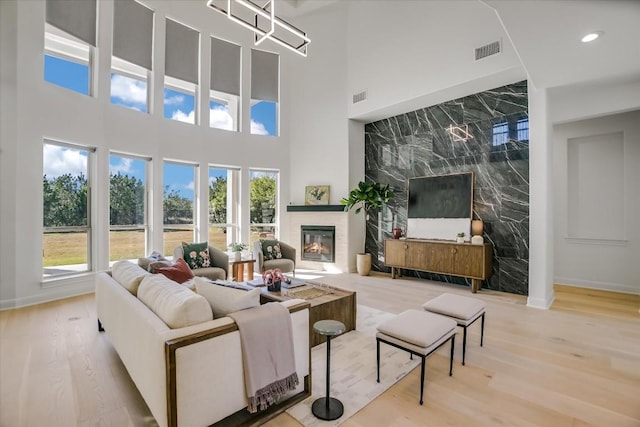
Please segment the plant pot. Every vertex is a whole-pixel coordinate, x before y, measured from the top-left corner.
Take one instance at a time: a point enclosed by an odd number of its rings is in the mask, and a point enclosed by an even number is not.
[[[371,268],[371,254],[367,253],[357,253],[357,271],[359,275],[364,276],[369,275]]]
[[[267,287],[268,291],[273,292],[277,292],[281,291],[281,283],[282,282],[278,281],[267,285]]]
[[[242,253],[238,251],[236,252],[234,252],[234,260],[237,261],[241,261],[241,259]]]
[[[464,243],[464,238],[462,237],[457,237],[456,240],[457,243]]]

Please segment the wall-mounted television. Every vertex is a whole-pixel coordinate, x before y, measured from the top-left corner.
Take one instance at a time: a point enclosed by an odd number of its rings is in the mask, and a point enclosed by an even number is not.
[[[406,236],[410,238],[436,239],[455,240],[458,233],[465,232],[465,241],[470,239],[470,226],[473,209],[473,172],[456,174],[411,178],[408,183],[408,202],[407,213],[408,219]]]

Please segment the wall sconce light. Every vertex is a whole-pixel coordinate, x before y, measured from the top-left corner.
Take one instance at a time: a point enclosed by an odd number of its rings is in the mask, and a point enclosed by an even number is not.
[[[468,125],[456,126],[451,125],[445,129],[451,136],[454,142],[455,141],[467,142],[469,139],[473,139],[473,135],[468,131]]]
[[[307,47],[311,40],[306,33],[283,20],[275,15],[275,0],[268,0],[262,7],[250,0],[226,0],[226,9],[220,5],[225,2],[218,0],[207,0],[207,6],[225,15],[231,20],[254,32],[254,42],[257,46],[265,40],[271,40],[284,47],[305,57],[307,56]],[[241,16],[244,12],[245,17]]]

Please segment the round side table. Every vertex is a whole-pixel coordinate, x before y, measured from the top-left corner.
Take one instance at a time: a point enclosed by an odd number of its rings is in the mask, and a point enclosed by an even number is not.
[[[341,322],[333,320],[324,320],[314,323],[313,329],[317,333],[326,336],[327,352],[326,387],[326,397],[319,398],[312,403],[312,413],[318,418],[324,420],[334,420],[340,418],[343,414],[344,410],[342,402],[335,398],[330,397],[330,346],[332,337],[342,334],[346,330],[345,325]]]

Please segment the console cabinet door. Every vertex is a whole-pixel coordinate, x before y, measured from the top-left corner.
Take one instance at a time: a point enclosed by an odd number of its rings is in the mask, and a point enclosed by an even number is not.
[[[484,246],[459,245],[455,245],[454,249],[453,266],[453,270],[456,274],[464,277],[483,278],[484,274]]]
[[[405,241],[396,239],[392,240],[388,239],[385,242],[385,265],[389,266],[396,267],[406,268],[406,261],[407,245]]]

